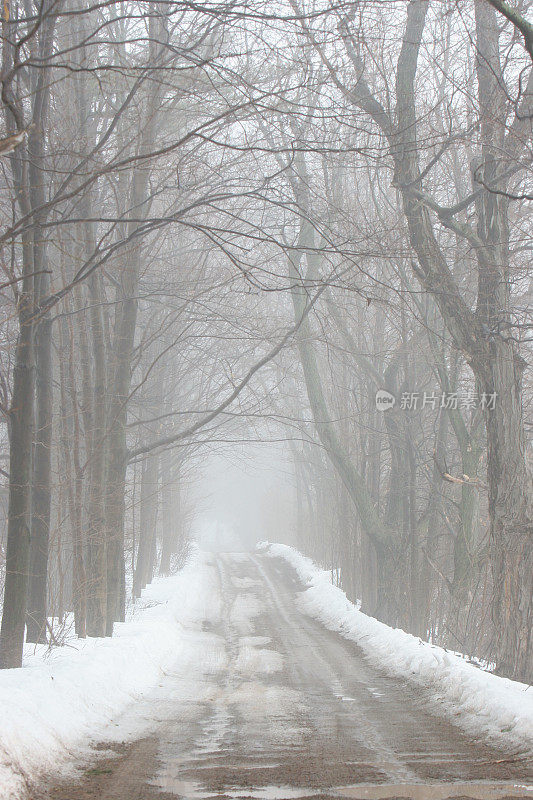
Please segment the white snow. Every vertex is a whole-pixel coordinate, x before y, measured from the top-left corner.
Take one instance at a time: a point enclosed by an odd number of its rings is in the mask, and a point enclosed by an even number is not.
[[[321,569],[295,549],[286,545],[262,543],[257,547],[272,557],[281,557],[291,564],[306,588],[298,598],[299,609],[320,621],[328,628],[357,643],[371,663],[389,674],[406,679],[429,690],[431,696],[456,722],[475,736],[482,736],[526,752],[533,751],[533,687],[488,673],[440,647],[427,643],[400,629],[394,629],[360,611],[346,596],[342,590],[331,583],[331,573]]]
[[[208,650],[204,640],[213,634],[201,632],[204,622],[209,621],[211,628],[219,622],[221,605],[217,572],[208,555],[195,549],[183,570],[176,576],[156,579],[145,591],[135,606],[130,621],[117,625],[114,638],[73,640],[66,646],[48,651],[45,646],[26,645],[23,668],[0,671],[0,707],[3,711],[0,726],[0,797],[9,800],[22,796],[27,783],[50,769],[57,771],[58,764],[71,759],[87,747],[87,742],[110,738],[110,726],[116,725],[117,716],[139,701],[170,671],[186,674],[202,668],[202,658]],[[217,665],[206,665],[213,670]]]

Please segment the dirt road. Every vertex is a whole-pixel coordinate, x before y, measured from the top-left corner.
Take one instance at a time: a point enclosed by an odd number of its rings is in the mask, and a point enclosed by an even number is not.
[[[284,798],[413,798],[417,800],[438,800],[446,798],[533,798],[533,768],[524,759],[471,740],[432,707],[431,698],[406,683],[379,673],[367,664],[357,647],[297,611],[295,599],[300,588],[290,568],[283,562],[248,554],[225,554],[216,558],[223,607],[219,629],[206,631],[206,649],[196,677],[203,689],[184,701],[183,693],[169,694],[168,685],[151,699],[155,721],[149,735],[133,743],[115,746],[116,756],[98,760],[82,774],[78,782],[41,786],[33,797],[45,800],[146,800],[174,798],[254,798],[272,800]]]

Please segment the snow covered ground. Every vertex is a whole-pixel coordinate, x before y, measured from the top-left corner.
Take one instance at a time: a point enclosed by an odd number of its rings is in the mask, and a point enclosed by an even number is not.
[[[139,701],[154,688],[167,672],[189,675],[201,662],[207,633],[201,632],[206,620],[215,625],[220,617],[220,597],[216,567],[208,555],[195,549],[183,570],[176,576],[155,579],[135,605],[129,621],[116,626],[116,634],[110,639],[71,640],[66,646],[49,650],[44,646],[27,645],[23,669],[0,671],[0,796],[5,800],[20,797],[28,781],[66,761],[71,761],[86,751],[91,741],[107,740],[118,716]],[[120,735],[125,736],[122,725]]]
[[[244,702],[247,715],[254,718],[263,738],[270,708],[278,714],[280,704],[272,703],[270,683],[262,687],[262,677],[280,675],[286,655],[269,648],[270,637],[258,634],[253,621],[266,609],[275,620],[277,602],[271,603],[261,594],[269,589],[259,578],[233,574],[240,563],[237,553],[217,567],[214,556],[195,549],[184,569],[176,576],[154,580],[135,605],[129,620],[118,627],[113,639],[72,640],[61,648],[27,646],[23,669],[0,671],[0,797],[4,800],[17,800],[25,795],[25,787],[44,773],[64,771],[95,761],[90,744],[138,739],[171,714],[172,719],[189,719],[194,705],[214,708],[215,723],[218,709]],[[521,752],[533,748],[533,688],[486,673],[455,655],[425,643],[401,630],[395,630],[360,612],[330,580],[330,575],[293,549],[284,545],[263,545],[266,555],[285,558],[297,571],[306,588],[297,599],[298,609],[359,644],[372,665],[425,687],[446,712],[474,736],[488,736]],[[242,556],[244,574],[256,560]],[[180,747],[171,739],[172,762]],[[229,650],[221,633],[227,627]],[[203,725],[208,732],[212,721],[209,715]],[[181,727],[171,724],[168,730],[181,732]],[[223,594],[221,580],[224,573],[226,589]],[[295,691],[283,686],[284,695]]]
[[[309,559],[293,548],[282,544],[261,543],[257,548],[271,556],[283,558],[292,565],[307,588],[299,597],[299,609],[323,623],[326,627],[356,642],[372,664],[392,675],[399,676],[429,689],[431,695],[452,718],[472,735],[487,737],[495,742],[516,748],[520,751],[533,752],[533,687],[488,673],[440,647],[429,644],[400,629],[394,629],[363,613],[350,602],[343,591],[332,584],[330,572],[320,569]]]

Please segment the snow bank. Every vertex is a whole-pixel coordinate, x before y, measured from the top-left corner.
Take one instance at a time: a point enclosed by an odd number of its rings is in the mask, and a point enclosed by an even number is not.
[[[370,662],[388,673],[408,680],[429,689],[432,698],[438,701],[445,710],[453,715],[455,721],[474,735],[487,737],[500,743],[516,747],[526,752],[533,751],[533,688],[521,683],[487,673],[444,649],[427,643],[400,629],[394,629],[359,611],[347,598],[342,590],[332,585],[330,573],[320,569],[310,560],[293,548],[285,545],[262,543],[257,547],[272,557],[281,557],[291,564],[306,587],[298,601],[301,610],[320,621],[327,627],[356,642],[361,648]]]
[[[115,717],[156,684],[164,671],[188,667],[194,659],[196,638],[204,620],[217,621],[220,612],[215,569],[204,552],[193,551],[187,564],[178,575],[154,580],[136,603],[130,621],[117,625],[114,638],[73,640],[66,646],[48,651],[46,646],[26,645],[23,669],[0,671],[0,707],[3,711],[0,726],[0,796],[5,800],[20,797],[29,781],[52,768],[57,772],[58,761],[72,757],[91,740],[102,738]]]

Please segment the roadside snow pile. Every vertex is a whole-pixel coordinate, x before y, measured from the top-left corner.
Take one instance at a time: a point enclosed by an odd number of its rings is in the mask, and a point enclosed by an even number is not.
[[[116,625],[114,638],[73,640],[66,646],[48,651],[46,646],[26,645],[23,669],[0,671],[0,707],[3,711],[0,726],[0,796],[5,800],[21,797],[29,781],[49,770],[57,771],[58,762],[73,756],[91,740],[102,738],[115,717],[154,686],[167,670],[193,670],[202,623],[207,619],[215,623],[220,613],[215,569],[207,555],[194,550],[187,564],[176,576],[156,579],[144,592],[141,599],[135,604],[131,621]]]
[[[328,628],[357,643],[371,663],[392,675],[407,679],[430,690],[431,694],[448,712],[453,714],[457,723],[475,735],[485,736],[525,751],[533,751],[533,688],[521,683],[487,673],[444,649],[427,643],[400,629],[394,629],[359,611],[347,598],[342,590],[332,585],[330,573],[319,568],[309,559],[293,548],[282,544],[261,543],[258,548],[272,557],[281,557],[291,564],[307,587],[298,600],[301,610],[320,621]]]

